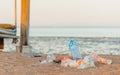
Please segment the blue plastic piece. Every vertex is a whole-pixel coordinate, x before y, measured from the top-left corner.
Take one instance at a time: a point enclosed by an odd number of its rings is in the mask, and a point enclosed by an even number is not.
[[[71,40],[70,39],[69,48],[70,49],[73,59],[82,59],[82,58],[81,54],[79,50],[78,43],[75,42],[77,41]]]

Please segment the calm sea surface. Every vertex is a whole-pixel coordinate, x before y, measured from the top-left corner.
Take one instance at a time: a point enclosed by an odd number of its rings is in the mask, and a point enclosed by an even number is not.
[[[111,28],[113,27],[106,28],[108,27],[99,27],[101,28],[97,27],[92,27],[94,28],[90,27],[92,28],[82,27],[30,27],[30,33],[29,31],[30,36],[59,36],[74,37],[120,37],[120,26],[119,28],[115,27]],[[19,35],[20,34],[19,27],[18,30],[17,34]]]

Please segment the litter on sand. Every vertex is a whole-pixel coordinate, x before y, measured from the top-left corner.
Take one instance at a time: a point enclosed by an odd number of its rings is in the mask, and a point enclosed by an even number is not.
[[[96,54],[92,54],[87,56],[86,55],[83,59],[77,60],[73,60],[75,59],[68,57],[70,56],[66,57],[68,56],[62,56],[61,61],[61,66],[68,67],[77,67],[78,69],[82,69],[90,67],[95,67],[96,62],[97,63],[104,64],[112,64],[112,60],[106,59],[101,57]]]
[[[72,57],[65,56],[61,56],[61,65],[65,67],[77,67],[78,69],[82,69],[90,67],[95,67],[96,62],[97,63],[104,64],[111,64],[112,62],[112,60],[106,59],[99,56],[95,53],[93,54],[89,54],[91,55],[86,56],[83,58],[79,50],[79,48],[78,44],[75,40],[71,40],[69,44],[69,48],[71,52]]]
[[[84,55],[84,59],[82,56],[79,50],[78,44],[75,42],[77,41],[71,40],[69,44],[69,48],[71,52],[71,55],[73,56],[61,55],[60,55],[59,59],[56,59],[55,55],[53,54],[49,54],[47,55],[47,59],[46,60],[42,60],[41,63],[42,64],[51,63],[52,62],[59,63],[62,65],[60,66],[69,67],[76,67],[78,69],[84,69],[90,67],[96,67],[96,63],[103,64],[112,64],[112,60],[104,58],[103,58],[99,56],[95,53],[85,56]]]
[[[49,54],[48,53],[47,58],[46,60],[42,60],[41,63],[42,64],[50,63],[54,61],[56,58],[54,54]]]

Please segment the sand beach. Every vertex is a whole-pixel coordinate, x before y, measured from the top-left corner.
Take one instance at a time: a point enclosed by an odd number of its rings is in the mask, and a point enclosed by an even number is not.
[[[46,59],[46,55],[41,55],[41,57],[29,57],[25,56],[21,53],[15,53],[1,52],[0,55],[1,58],[0,63],[0,75],[120,75],[120,55],[99,55],[102,57],[107,58],[112,60],[114,62],[110,65],[100,64],[93,68],[94,67],[83,69],[79,69],[67,67],[64,67],[59,64],[52,62],[53,63],[44,64],[40,64],[40,61]],[[57,58],[59,58],[59,55],[56,55]]]

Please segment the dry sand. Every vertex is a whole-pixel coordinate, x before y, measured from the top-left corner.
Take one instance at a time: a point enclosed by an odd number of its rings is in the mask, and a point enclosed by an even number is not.
[[[40,64],[40,60],[42,60],[46,58],[46,55],[42,55],[42,57],[32,57],[22,56],[22,54],[12,53],[7,53],[1,52],[0,55],[1,58],[0,63],[0,75],[120,75],[120,56],[110,55],[100,55],[103,57],[110,59],[112,59],[113,63],[110,65],[108,65],[100,64],[93,68],[89,68],[81,70],[81,69],[72,68],[68,67],[64,67],[60,66],[60,64],[53,63],[45,64]],[[58,56],[60,55],[55,55]]]

